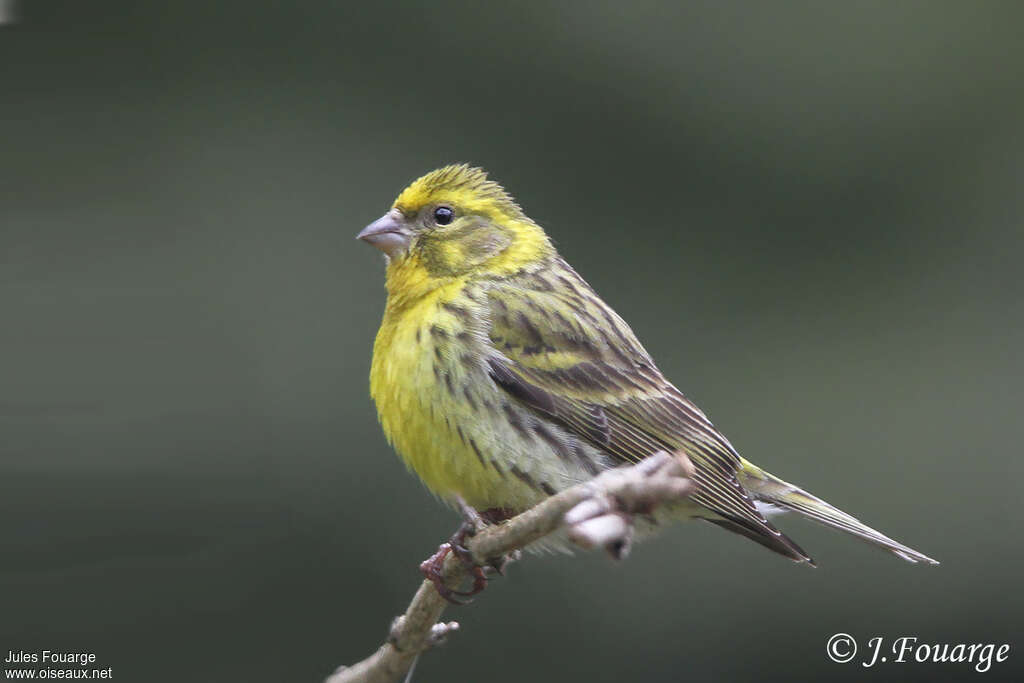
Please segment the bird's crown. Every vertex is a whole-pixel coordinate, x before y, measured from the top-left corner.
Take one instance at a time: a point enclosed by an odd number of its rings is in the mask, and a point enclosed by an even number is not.
[[[512,218],[522,217],[522,211],[515,201],[499,183],[489,180],[485,170],[465,164],[453,164],[432,171],[414,181],[395,200],[394,207],[406,215],[413,215],[429,204],[448,203],[463,207],[467,210],[483,213],[498,211]]]

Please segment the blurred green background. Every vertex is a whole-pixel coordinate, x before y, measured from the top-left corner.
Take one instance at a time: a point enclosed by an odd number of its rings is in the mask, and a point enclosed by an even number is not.
[[[834,632],[951,643],[1021,642],[1022,343],[1024,124],[1024,11],[1019,3],[371,3],[214,2],[210,3],[23,2],[18,23],[0,27],[2,153],[0,192],[0,649],[93,651],[118,681],[315,681],[374,650],[418,583],[416,567],[458,523],[403,467],[383,440],[367,390],[371,346],[384,305],[382,258],[352,238],[415,176],[450,161],[486,166],[552,234],[563,254],[632,325],[664,372],[703,407],[745,456],[944,562],[939,568],[912,566],[798,518],[780,523],[821,565],[809,571],[709,525],[679,525],[616,565],[600,554],[527,558],[470,606],[447,612],[464,627],[451,644],[422,659],[415,681],[933,680],[976,677],[969,664],[839,665],[825,658],[825,642]],[[1021,679],[1024,653],[1015,650],[987,679]]]

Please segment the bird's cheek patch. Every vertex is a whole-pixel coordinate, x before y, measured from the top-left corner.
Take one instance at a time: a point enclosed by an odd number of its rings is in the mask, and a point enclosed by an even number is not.
[[[469,268],[479,265],[504,251],[512,242],[511,235],[505,230],[492,225],[468,233],[458,244],[462,251],[461,259]]]
[[[424,250],[424,261],[432,275],[458,275],[479,266],[504,251],[512,242],[512,236],[504,229],[489,223],[469,223],[449,231],[433,234],[431,242]]]

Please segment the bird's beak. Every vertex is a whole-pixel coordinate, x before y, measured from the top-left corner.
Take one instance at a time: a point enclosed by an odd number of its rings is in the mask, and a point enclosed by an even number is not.
[[[405,226],[402,214],[394,209],[367,226],[357,235],[357,239],[361,239],[379,249],[390,257],[394,257],[408,248],[411,238],[411,231]]]

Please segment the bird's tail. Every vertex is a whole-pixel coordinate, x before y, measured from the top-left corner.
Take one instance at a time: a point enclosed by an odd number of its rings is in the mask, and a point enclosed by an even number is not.
[[[795,511],[823,525],[841,530],[888,551],[912,563],[922,562],[932,564],[940,564],[935,560],[906,546],[869,527],[850,515],[794,485],[780,479],[741,458],[741,467],[737,474],[742,485],[759,501],[772,507]]]

